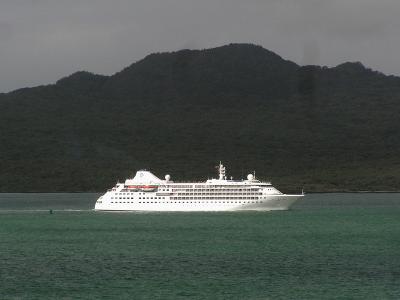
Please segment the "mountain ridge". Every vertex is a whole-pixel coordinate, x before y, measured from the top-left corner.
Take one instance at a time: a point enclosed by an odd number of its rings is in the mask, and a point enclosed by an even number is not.
[[[187,54],[194,55],[192,54],[211,53],[214,51],[222,51],[225,49],[241,49],[239,50],[247,49],[256,50],[266,53],[270,56],[296,67],[299,70],[314,68],[321,70],[327,70],[333,72],[338,70],[355,71],[366,71],[372,74],[383,76],[387,78],[392,78],[400,80],[400,77],[395,75],[387,75],[379,71],[373,70],[367,67],[360,61],[348,62],[341,63],[333,67],[314,65],[305,65],[301,66],[289,60],[286,60],[277,54],[258,45],[248,44],[232,43],[232,44],[220,46],[213,48],[208,48],[200,50],[194,49],[184,49],[168,52],[160,52],[152,53],[137,61],[117,72],[111,75],[96,74],[86,70],[77,71],[58,80],[53,84],[47,84],[31,87],[20,88],[6,93],[0,93],[0,95],[5,95],[12,94],[16,92],[57,85],[61,84],[66,81],[78,79],[82,79],[82,76],[85,75],[86,79],[92,79],[96,78],[109,80],[119,76],[129,71],[139,65],[146,64],[151,59],[155,57],[159,58],[159,57],[171,55],[176,56]]]

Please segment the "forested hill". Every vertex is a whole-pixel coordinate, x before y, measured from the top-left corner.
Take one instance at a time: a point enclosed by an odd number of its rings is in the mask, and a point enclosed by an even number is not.
[[[226,46],[204,50],[185,50],[169,53],[153,53],[112,76],[95,75],[87,72],[78,72],[60,80],[56,84],[23,89],[0,95],[0,192],[40,191],[102,191],[129,176],[137,169],[147,168],[161,177],[168,173],[176,180],[202,180],[216,175],[214,166],[221,160],[227,167],[229,177],[240,178],[254,170],[260,179],[268,179],[284,191],[300,191],[303,186],[306,191],[366,190],[400,190],[400,78],[373,71],[358,63],[345,63],[333,68],[314,66],[299,66],[259,46],[244,44],[232,44]]]

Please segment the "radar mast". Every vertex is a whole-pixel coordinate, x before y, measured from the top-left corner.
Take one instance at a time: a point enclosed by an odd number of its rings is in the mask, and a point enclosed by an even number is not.
[[[220,161],[218,169],[219,171],[219,180],[225,180],[226,178],[226,169],[221,162],[222,161]]]

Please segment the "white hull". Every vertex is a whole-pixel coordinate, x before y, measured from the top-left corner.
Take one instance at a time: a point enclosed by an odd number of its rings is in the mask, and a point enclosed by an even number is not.
[[[175,212],[181,211],[185,212],[196,211],[243,211],[247,210],[258,211],[286,210],[290,208],[292,204],[296,202],[300,198],[304,195],[272,195],[268,196],[264,199],[253,201],[240,201],[223,199],[191,201],[184,200],[182,201],[171,201],[167,200],[154,203],[141,203],[144,201],[133,200],[128,203],[112,203],[103,198],[101,203],[96,203],[95,210],[102,211],[144,211]]]

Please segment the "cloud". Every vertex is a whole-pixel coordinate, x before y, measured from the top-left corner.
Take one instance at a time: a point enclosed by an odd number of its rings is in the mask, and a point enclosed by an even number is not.
[[[400,63],[397,58],[400,41],[399,35],[400,19],[397,15],[400,10],[400,1],[396,0],[254,0],[134,0],[3,0],[0,6],[0,91],[7,91],[17,88],[54,82],[61,77],[82,69],[101,74],[111,74],[152,52],[171,51],[186,48],[208,48],[232,42],[251,42],[260,44],[288,59],[304,64],[336,65],[346,60],[362,61],[365,65],[387,73],[400,74]]]

